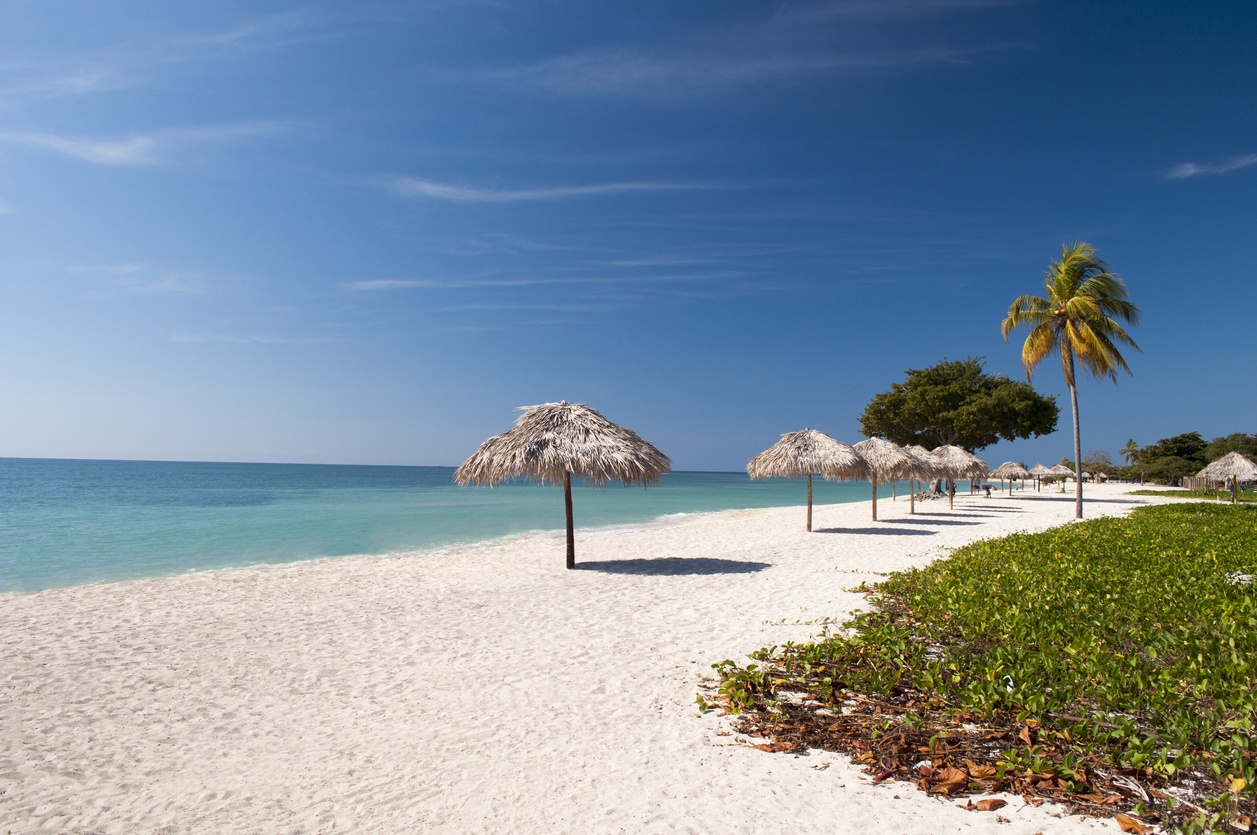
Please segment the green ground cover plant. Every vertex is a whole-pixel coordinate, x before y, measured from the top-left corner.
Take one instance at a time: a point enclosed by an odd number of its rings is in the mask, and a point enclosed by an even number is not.
[[[954,795],[1005,790],[1038,802],[1047,797],[1085,814],[1113,816],[1130,832],[1155,822],[1183,831],[1247,831],[1257,813],[1257,561],[1257,507],[1195,503],[1139,508],[1126,518],[1102,519],[972,544],[924,569],[895,574],[867,592],[874,610],[856,615],[839,634],[759,650],[746,667],[727,660],[715,665],[719,678],[699,704],[740,714],[740,730],[769,739],[761,748],[801,752],[813,747],[845,751],[880,779],[909,779],[931,793]]]
[[[1198,500],[1203,499],[1229,502],[1231,497],[1230,490],[1225,490],[1148,489],[1132,491],[1128,495],[1141,496],[1156,496]],[[1257,492],[1250,490],[1242,489],[1237,493],[1238,502],[1257,502]]]

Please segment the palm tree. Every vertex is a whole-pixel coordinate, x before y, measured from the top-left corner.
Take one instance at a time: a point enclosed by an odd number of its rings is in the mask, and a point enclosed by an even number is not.
[[[1075,473],[1081,473],[1081,445],[1075,376],[1075,361],[1097,379],[1108,378],[1116,382],[1118,370],[1131,373],[1115,342],[1141,350],[1116,320],[1137,324],[1140,310],[1129,300],[1126,284],[1098,258],[1096,249],[1084,242],[1062,247],[1061,260],[1050,262],[1046,277],[1047,298],[1024,295],[1014,301],[1000,327],[1005,341],[1013,329],[1023,325],[1031,329],[1022,348],[1022,360],[1028,379],[1039,364],[1054,352],[1059,352],[1066,383],[1070,391],[1074,433]],[[1082,483],[1080,477],[1076,481],[1075,518],[1082,518]]]
[[[1137,460],[1139,455],[1140,449],[1138,445],[1134,439],[1129,439],[1125,446],[1120,449],[1119,454],[1126,460],[1128,467],[1133,467]],[[1141,472],[1141,484],[1142,482],[1142,470]]]

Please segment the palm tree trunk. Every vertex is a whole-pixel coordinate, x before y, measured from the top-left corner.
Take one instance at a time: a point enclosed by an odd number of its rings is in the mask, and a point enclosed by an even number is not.
[[[574,530],[574,519],[571,486],[571,472],[565,472],[564,491],[566,518],[566,541],[567,545],[566,560],[566,569],[572,569],[575,565]]]
[[[807,505],[806,532],[812,532],[812,506],[813,502],[812,483],[812,473],[807,474]]]
[[[1075,519],[1083,519],[1083,494],[1081,462],[1081,447],[1076,386],[1072,383],[1069,385],[1073,418],[1075,462],[1076,495],[1075,502]]]

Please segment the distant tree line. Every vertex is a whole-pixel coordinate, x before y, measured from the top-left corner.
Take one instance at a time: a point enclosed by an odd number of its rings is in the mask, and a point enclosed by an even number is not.
[[[1196,475],[1204,466],[1236,450],[1257,462],[1257,434],[1233,433],[1206,441],[1199,432],[1189,432],[1159,440],[1155,443],[1138,448],[1132,439],[1121,452],[1129,463],[1123,474],[1127,477],[1173,485],[1179,484],[1183,478]]]

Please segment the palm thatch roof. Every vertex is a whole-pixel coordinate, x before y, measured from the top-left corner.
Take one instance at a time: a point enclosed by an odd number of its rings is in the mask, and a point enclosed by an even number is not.
[[[816,430],[805,429],[783,434],[778,442],[768,449],[754,456],[747,464],[748,475],[753,479],[776,477],[807,477],[807,509],[805,531],[812,531],[812,476],[817,473],[827,478],[859,478],[867,475],[867,465],[852,447]]]
[[[1244,482],[1257,480],[1257,464],[1237,451],[1233,451],[1208,465],[1199,472],[1196,476],[1219,481],[1233,479]]]
[[[590,406],[562,401],[518,408],[521,413],[513,429],[488,439],[454,473],[454,480],[461,485],[478,484],[491,486],[520,477],[546,484],[561,484],[573,475],[597,487],[613,481],[646,486],[658,483],[661,474],[672,471],[669,458],[635,432],[612,423]]]
[[[958,447],[950,445],[943,445],[932,450],[931,454],[949,478],[975,478],[987,475],[988,469],[986,462],[970,452]]]
[[[828,478],[860,478],[868,473],[863,460],[851,447],[818,430],[804,429],[782,435],[779,441],[768,449],[754,456],[747,464],[747,474],[754,479],[777,477],[800,477],[818,473]]]
[[[901,448],[912,460],[911,468],[903,472],[902,476],[917,479],[928,479],[945,477],[946,475],[938,461],[934,458],[931,452],[920,445],[912,445]]]
[[[898,445],[878,437],[872,437],[855,444],[853,448],[868,466],[870,473],[880,479],[897,477],[905,467],[913,465],[913,458],[904,452]]]
[[[881,438],[872,437],[854,445],[854,449],[868,466],[872,488],[872,520],[877,521],[877,493],[878,481],[882,479],[892,480],[904,476],[915,460],[895,444]]]
[[[454,473],[454,480],[461,485],[478,484],[492,486],[521,477],[545,484],[564,484],[568,568],[574,568],[574,526],[571,496],[571,481],[574,476],[598,487],[612,481],[645,486],[658,483],[661,475],[672,470],[669,458],[635,432],[612,423],[588,405],[562,402],[519,407],[521,414],[512,429],[486,440]]]
[[[1052,474],[1052,470],[1039,462],[1033,467],[1029,471],[1032,475],[1041,477]]]
[[[1058,464],[1050,469],[1050,474],[1056,476],[1075,476],[1076,474],[1072,468],[1062,464]]]
[[[998,467],[990,471],[988,475],[995,478],[1006,479],[1019,479],[1031,477],[1032,473],[1017,462],[1007,461]]]

